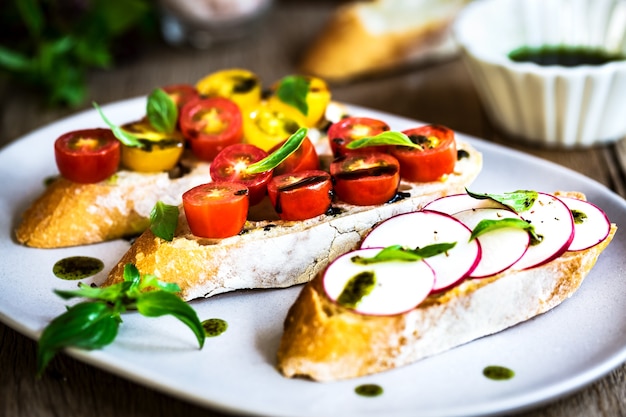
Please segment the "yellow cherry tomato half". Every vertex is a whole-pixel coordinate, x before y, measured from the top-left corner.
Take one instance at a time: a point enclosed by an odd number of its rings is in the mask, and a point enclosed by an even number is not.
[[[287,76],[273,86],[272,93],[268,101],[271,108],[283,113],[294,119],[302,119],[305,127],[315,127],[323,119],[327,107],[331,100],[331,93],[325,81],[319,78],[310,76],[291,76],[292,81],[298,77],[308,83],[308,91],[306,94],[305,100],[307,107],[307,111],[305,115],[296,107],[292,103],[288,103],[282,100],[277,94],[277,90],[282,83],[290,81]]]
[[[175,167],[179,160],[184,150],[184,139],[182,135],[178,130],[171,133],[165,133],[154,130],[148,121],[143,120],[131,123],[122,126],[123,129],[132,134],[139,137],[143,147],[138,147],[122,146],[121,159],[122,165],[128,169],[139,172],[157,172],[168,171]]]
[[[264,103],[245,115],[243,124],[244,130],[244,138],[245,142],[256,146],[266,151],[270,150],[280,143],[281,143],[303,126],[302,120],[293,119],[281,112],[270,108],[265,101]]]
[[[241,109],[250,109],[256,106],[261,100],[261,83],[259,77],[251,71],[236,68],[232,69],[223,70],[212,73],[197,82],[196,88],[201,96],[214,97],[221,97],[230,99],[236,103]]]

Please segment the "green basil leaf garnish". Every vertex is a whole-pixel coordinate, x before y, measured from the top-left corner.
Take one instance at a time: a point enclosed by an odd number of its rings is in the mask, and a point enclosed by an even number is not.
[[[390,246],[383,249],[374,256],[368,258],[360,256],[354,256],[351,260],[355,263],[365,265],[376,263],[396,261],[418,261],[444,253],[455,247],[456,242],[452,242],[450,243],[439,243],[425,246],[421,248],[412,249],[397,245]]]
[[[121,127],[114,124],[106,117],[101,109],[97,103],[93,102],[93,105],[96,109],[103,120],[109,127],[112,131],[116,138],[126,146],[135,147],[143,147],[139,137],[128,132],[121,128]]]
[[[189,327],[195,335],[200,346],[204,346],[205,334],[203,326],[196,313],[190,306],[174,294],[164,291],[154,291],[142,293],[136,298],[136,305],[138,312],[147,317],[157,317],[165,315],[171,315]]]
[[[407,135],[401,132],[393,131],[386,131],[371,137],[366,137],[355,140],[347,144],[346,147],[350,149],[356,149],[371,146],[393,145],[410,147],[418,149],[424,149],[419,144],[413,143]]]
[[[466,192],[472,197],[476,199],[490,199],[500,203],[511,209],[517,213],[525,211],[531,208],[539,195],[536,191],[524,190],[518,190],[513,192],[509,192],[501,194],[490,194],[486,193],[482,194],[478,193],[474,193],[466,189]]]
[[[502,218],[495,220],[485,219],[480,221],[474,228],[470,237],[470,241],[488,232],[504,228],[515,228],[527,231],[535,241],[540,241],[541,237],[536,234],[534,226],[528,222],[518,218]]]
[[[309,91],[309,82],[304,76],[290,75],[282,78],[277,88],[276,93],[277,97],[283,102],[292,106],[299,110],[304,116],[308,115],[308,105],[306,98]]]
[[[196,337],[201,348],[204,344],[204,330],[195,310],[173,293],[180,291],[177,284],[160,282],[154,275],[141,276],[135,265],[127,264],[124,268],[124,281],[105,288],[95,288],[82,284],[75,291],[54,291],[65,299],[76,297],[84,297],[88,300],[67,308],[65,312],[53,320],[43,331],[38,344],[37,359],[37,374],[40,375],[54,355],[65,347],[75,347],[88,350],[99,349],[113,342],[117,334],[119,326],[122,322],[121,314],[129,310],[137,310],[142,316],[155,317],[166,315],[172,315],[190,328]]]
[[[179,214],[179,210],[178,206],[168,205],[160,201],[157,201],[150,214],[150,230],[157,236],[168,241],[172,241],[177,226]]]
[[[54,319],[44,330],[40,338],[37,356],[37,363],[38,375],[42,372],[52,358],[62,349],[69,346],[74,346],[89,350],[101,348],[111,343],[116,336],[120,322],[113,307],[103,302],[83,302],[68,308],[66,312]]]
[[[156,87],[148,97],[147,106],[147,117],[152,127],[159,132],[168,133],[172,133],[176,128],[178,117],[178,108],[169,95],[162,89]]]
[[[275,168],[300,147],[306,137],[308,130],[307,128],[300,128],[294,133],[293,133],[281,147],[269,155],[265,158],[250,165],[244,171],[249,174],[255,174],[268,171]]]

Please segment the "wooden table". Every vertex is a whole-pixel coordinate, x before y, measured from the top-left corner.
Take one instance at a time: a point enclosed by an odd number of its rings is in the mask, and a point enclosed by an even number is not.
[[[102,104],[145,94],[156,86],[182,82],[194,82],[213,70],[231,67],[248,68],[258,73],[266,83],[296,71],[295,63],[299,55],[320,28],[332,9],[329,4],[301,3],[278,3],[254,37],[208,50],[174,49],[161,44],[149,46],[133,61],[109,70],[95,71],[88,79],[90,94],[83,107],[88,108],[92,99]],[[137,416],[153,417],[177,415],[208,417],[221,415],[146,388],[77,361],[65,355],[60,355],[52,362],[46,375],[40,380],[35,379],[35,361],[36,343],[0,323],[0,416]],[[539,149],[512,142],[497,132],[486,118],[483,109],[465,69],[459,60],[453,59],[436,65],[424,66],[369,80],[333,87],[334,99],[429,122],[444,124],[458,131],[479,137],[548,159],[578,171],[608,186],[622,196],[626,196],[623,170],[620,163],[622,144],[572,151]],[[524,414],[529,417],[550,416],[626,416],[626,366],[621,366],[610,374],[579,392],[554,403]],[[45,108],[38,96],[5,83],[0,85],[0,145],[5,145],[30,131],[70,114],[77,110]]]

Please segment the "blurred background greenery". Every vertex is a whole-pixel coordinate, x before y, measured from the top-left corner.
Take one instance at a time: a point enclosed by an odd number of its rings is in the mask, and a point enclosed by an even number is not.
[[[86,95],[86,76],[89,69],[110,67],[119,61],[132,58],[141,44],[159,39],[158,16],[156,2],[149,0],[5,0],[0,15],[0,80],[4,82],[18,82],[24,86],[42,92],[41,96],[47,98],[49,105],[75,107],[82,103]]]

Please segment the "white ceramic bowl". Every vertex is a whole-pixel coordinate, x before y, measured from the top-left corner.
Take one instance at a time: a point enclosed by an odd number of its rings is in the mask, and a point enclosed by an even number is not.
[[[614,141],[626,136],[626,61],[617,61],[598,66],[578,66],[574,67],[542,66],[532,63],[517,63],[508,58],[508,54],[518,48],[563,45],[602,48],[610,52],[626,55],[626,0],[474,0],[459,15],[454,25],[453,33],[490,119],[507,134],[538,144],[554,147],[582,147]]]

